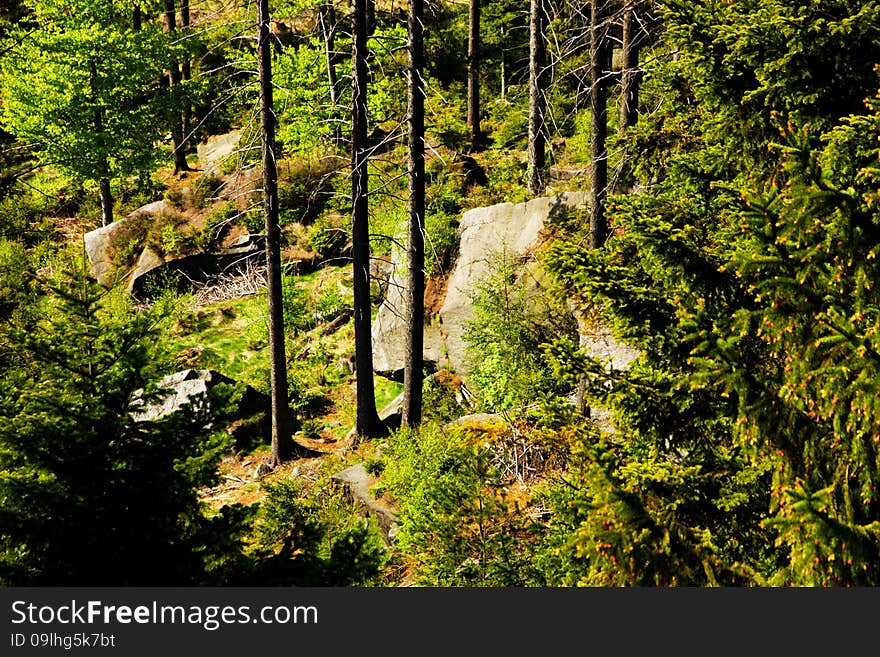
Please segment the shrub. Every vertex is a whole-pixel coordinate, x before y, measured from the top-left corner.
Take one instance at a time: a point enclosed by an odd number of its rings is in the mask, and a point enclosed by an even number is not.
[[[324,486],[309,492],[294,479],[280,479],[263,483],[265,498],[261,503],[254,529],[255,547],[252,553],[255,560],[255,571],[248,584],[311,586],[359,586],[379,583],[382,567],[388,557],[376,521],[363,519],[354,505],[346,500],[341,491]]]
[[[523,586],[541,584],[538,574],[530,565],[533,543],[538,537],[538,528],[509,498],[500,472],[483,435],[460,427],[444,430],[434,424],[424,423],[418,433],[402,430],[392,435],[384,455],[385,466],[382,479],[388,491],[398,502],[400,530],[395,544],[401,552],[403,560],[411,564],[417,584],[427,586]]]
[[[529,404],[541,393],[556,391],[560,386],[545,362],[541,346],[561,336],[575,334],[575,320],[561,304],[561,300],[548,294],[542,281],[543,273],[537,263],[521,264],[500,253],[496,255],[487,274],[477,285],[472,300],[475,318],[467,324],[463,337],[470,366],[469,378],[475,385],[477,396],[485,410],[498,411]]]

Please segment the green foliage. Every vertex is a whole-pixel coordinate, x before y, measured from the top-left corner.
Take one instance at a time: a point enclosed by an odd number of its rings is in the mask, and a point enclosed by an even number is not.
[[[320,39],[312,38],[294,48],[287,48],[278,56],[273,59],[273,80],[276,86],[275,100],[280,122],[277,139],[282,152],[288,155],[300,152],[310,152],[337,132],[344,119],[341,108],[331,106],[323,44]]]
[[[332,260],[342,257],[347,249],[350,239],[348,230],[334,222],[331,216],[321,215],[309,228],[307,234],[308,243],[310,248],[321,256],[325,260]]]
[[[343,498],[342,492],[325,486],[308,495],[294,479],[281,479],[263,484],[265,498],[260,504],[254,531],[255,539],[251,554],[255,561],[254,572],[247,580],[248,586],[258,582],[264,586],[361,586],[377,584],[387,557],[381,534],[374,520],[365,520],[359,516],[357,507]]]
[[[585,375],[588,405],[607,410],[614,432],[596,439],[568,435],[577,463],[573,485],[554,491],[561,570],[572,573],[570,583],[604,584],[779,585],[872,585],[878,581],[876,420],[873,255],[877,247],[876,208],[877,107],[860,102],[876,86],[864,50],[878,29],[874,3],[810,3],[797,9],[783,2],[666,3],[667,45],[680,55],[652,72],[645,85],[666,91],[658,112],[639,128],[640,174],[653,182],[649,194],[611,199],[608,208],[617,232],[601,251],[584,252],[579,230],[550,250],[548,268],[589,313],[642,353],[626,372],[614,372],[564,344],[549,350],[557,372],[571,381]],[[837,97],[841,79],[847,90]]]
[[[36,282],[46,295],[4,327],[4,349],[16,354],[15,362],[3,363],[0,402],[0,495],[5,500],[0,519],[0,578],[7,585],[192,585],[211,579],[207,562],[217,556],[211,543],[203,542],[222,523],[203,516],[196,490],[215,481],[218,456],[228,439],[216,424],[217,400],[194,399],[186,410],[155,420],[138,420],[132,413],[138,400],[157,400],[165,394],[153,384],[166,361],[161,354],[162,303],[139,313],[110,300],[110,293],[80,275]],[[232,535],[236,528],[228,525],[221,530]]]
[[[474,319],[467,324],[463,337],[469,362],[469,377],[482,406],[491,411],[499,411],[529,404],[539,393],[559,390],[558,385],[551,375],[542,357],[541,346],[558,336],[573,333],[574,327],[568,315],[557,307],[558,302],[546,294],[544,276],[541,269],[534,263],[519,263],[512,261],[503,252],[494,256],[487,274],[476,286],[472,300]]]
[[[0,77],[4,98],[0,123],[19,138],[38,144],[37,155],[42,162],[55,164],[84,180],[116,179],[151,167],[157,155],[158,96],[152,89],[154,81],[160,77],[171,50],[159,30],[150,26],[136,33],[126,26],[107,19],[109,7],[98,8],[87,2],[78,2],[72,7],[35,1],[28,3],[40,20],[41,28],[25,35],[12,31],[11,44],[0,63]],[[118,17],[128,15],[121,4],[115,8]]]
[[[220,245],[225,234],[231,226],[232,222],[237,218],[239,214],[238,209],[232,201],[225,201],[213,208],[206,217],[203,227],[195,237],[196,244],[203,250],[208,251],[212,250]]]
[[[544,583],[537,571],[529,565],[532,547],[540,535],[540,529],[508,497],[503,479],[488,443],[491,439],[480,431],[470,432],[467,428],[442,429],[435,425],[424,424],[418,433],[403,430],[390,436],[382,479],[398,504],[400,529],[395,544],[405,562],[412,566],[417,584],[428,586],[538,586]]]
[[[314,153],[288,159],[279,163],[278,176],[279,209],[282,216],[282,224],[294,221],[305,224],[312,223],[325,207],[329,198],[333,193],[333,180],[339,166],[339,158],[328,152],[322,154]]]

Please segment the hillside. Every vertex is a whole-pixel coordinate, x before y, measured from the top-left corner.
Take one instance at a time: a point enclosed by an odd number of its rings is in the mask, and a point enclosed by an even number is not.
[[[0,585],[66,585],[487,587],[870,586],[880,584],[879,301],[877,297],[880,14],[878,2],[570,2],[557,0],[469,2],[422,3],[275,1],[261,18],[254,3],[15,0],[0,11],[0,389]]]

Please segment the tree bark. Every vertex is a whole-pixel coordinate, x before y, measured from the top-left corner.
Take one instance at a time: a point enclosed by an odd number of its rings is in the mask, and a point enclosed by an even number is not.
[[[189,141],[192,118],[192,107],[188,98],[182,98],[182,123],[183,141],[185,145]],[[187,31],[191,25],[190,4],[189,0],[181,0],[180,4],[181,24],[181,29]],[[191,80],[191,61],[187,55],[181,63],[181,77],[184,82]]]
[[[352,238],[354,331],[355,335],[356,401],[356,432],[359,437],[375,437],[381,433],[381,425],[376,408],[374,381],[371,330],[370,269],[368,184],[367,101],[367,82],[368,78],[367,59],[367,0],[353,0],[352,25],[352,173]]]
[[[268,303],[271,397],[271,466],[276,466],[294,456],[294,445],[291,434],[291,419],[288,398],[288,388],[283,313],[277,173],[277,165],[275,157],[275,118],[272,86],[271,53],[268,0],[258,0],[258,60],[260,100],[263,180],[263,195]]]
[[[191,170],[186,159],[183,126],[183,113],[181,107],[181,101],[179,97],[179,87],[181,83],[180,63],[173,57],[169,65],[169,89],[171,97],[171,107],[172,111],[171,128],[174,168],[174,174]],[[174,0],[163,0],[165,31],[172,34],[176,31],[176,8]]]
[[[142,13],[140,5],[134,5],[132,9],[132,29],[135,31],[140,31],[142,28]]]
[[[607,113],[608,83],[611,64],[611,50],[608,38],[608,8],[609,0],[594,0],[591,5],[591,35],[590,50],[591,72],[590,106],[591,110],[591,157],[590,164],[592,188],[590,210],[590,248],[598,248],[604,244],[608,236],[608,228],[604,205],[607,194],[608,179],[607,158]]]
[[[424,66],[423,0],[409,0],[408,30],[409,34],[408,131],[409,176],[408,225],[408,279],[407,340],[405,355],[402,424],[408,427],[414,427],[420,424],[422,415],[422,390],[424,377],[423,362],[424,336],[425,253],[424,230],[425,202],[425,158],[424,135],[425,131],[423,70]]]
[[[639,33],[640,28],[635,20],[635,0],[627,0],[622,19],[622,41],[621,52],[622,58],[621,83],[620,120],[620,131],[622,135],[637,123],[638,117],[638,104],[641,75],[639,68],[639,61],[640,49],[642,40]]]
[[[529,23],[530,37],[528,147],[527,185],[530,193],[535,196],[543,193],[546,161],[546,141],[545,122],[546,100],[545,94],[547,73],[545,32],[546,14],[543,0],[530,0],[530,19]]]
[[[107,226],[113,222],[113,200],[110,179],[105,177],[100,179],[99,183],[100,191],[102,218],[102,225]]]
[[[471,147],[474,152],[480,148],[482,140],[482,135],[480,117],[480,81],[481,47],[480,40],[481,20],[480,16],[481,0],[469,0],[468,46],[468,77],[467,100],[467,125],[470,131]]]
[[[335,35],[335,27],[336,19],[335,10],[332,3],[325,3],[319,6],[319,19],[325,46],[325,58],[327,70],[330,98],[332,106],[335,107],[339,105],[339,86],[336,68]]]
[[[102,226],[107,226],[113,223],[113,207],[114,201],[109,176],[111,167],[105,154],[99,164],[101,176],[99,180],[99,184],[102,219]],[[89,63],[90,81],[89,79],[90,88],[93,99],[97,97],[97,64],[93,59]],[[93,115],[93,127],[96,134],[101,134],[104,130],[104,116],[101,108],[96,106]]]

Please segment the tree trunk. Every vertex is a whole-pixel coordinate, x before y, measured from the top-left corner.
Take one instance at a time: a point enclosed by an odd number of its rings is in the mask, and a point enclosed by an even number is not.
[[[376,19],[376,7],[375,0],[366,0],[365,17],[366,15],[366,32],[367,36],[372,36],[375,32],[377,24]]]
[[[332,3],[325,3],[319,6],[319,19],[325,46],[325,58],[327,70],[330,98],[333,107],[337,107],[339,103],[339,86],[336,68],[335,35],[335,29],[336,17],[334,7]]]
[[[188,97],[182,98],[182,127],[184,144],[189,143],[193,110]],[[181,20],[181,27],[183,31],[188,31],[191,25],[190,4],[189,0],[181,0],[180,6]],[[192,77],[191,70],[191,62],[188,56],[181,61],[181,77],[184,82],[190,81]]]
[[[608,38],[608,0],[594,0],[591,5],[591,40],[590,44],[591,78],[590,100],[591,116],[591,159],[590,164],[592,189],[590,211],[590,248],[598,248],[604,244],[608,235],[608,228],[604,205],[607,194],[608,177],[607,162],[607,112],[608,82],[611,63],[611,51]]]
[[[109,176],[110,172],[110,166],[105,154],[101,159],[99,184],[102,219],[102,226],[107,226],[113,222],[113,204],[114,204]],[[91,94],[94,100],[97,96],[97,62],[92,59],[89,63],[90,78],[89,82]],[[104,117],[101,107],[95,107],[93,115],[93,127],[96,135],[104,133]]]
[[[546,147],[545,119],[546,101],[545,95],[547,74],[546,59],[545,25],[546,19],[544,0],[530,0],[530,17],[529,26],[530,34],[529,85],[528,153],[527,183],[529,192],[533,195],[543,194],[546,159],[545,151]]]
[[[190,5],[189,0],[181,0],[180,4],[181,24],[182,30],[186,31],[191,25]],[[181,64],[181,70],[182,80],[187,81],[191,79],[191,64],[189,58],[185,58]]]
[[[622,19],[622,36],[621,57],[622,61],[621,80],[620,125],[621,135],[638,122],[638,110],[639,88],[641,75],[639,69],[639,51],[642,40],[639,33],[639,27],[635,19],[634,0],[627,0]]]
[[[271,53],[268,0],[258,0],[258,51],[263,179],[263,202],[264,208],[269,328],[271,398],[271,466],[276,466],[293,456],[294,446],[291,434],[292,425],[288,400],[288,388],[283,319],[280,238],[277,177],[277,169],[275,155],[275,121],[271,67]]]
[[[174,174],[191,170],[186,159],[183,126],[183,113],[181,107],[181,100],[179,96],[181,78],[180,63],[172,57],[169,67],[169,89],[171,97],[171,109],[172,113],[171,126],[171,131],[173,150]],[[176,9],[174,0],[163,0],[165,23],[165,32],[172,33],[176,32]]]
[[[409,0],[409,73],[408,96],[409,131],[408,138],[409,167],[408,238],[408,305],[406,317],[408,339],[405,348],[405,355],[402,424],[409,427],[420,425],[422,414],[423,359],[424,337],[425,252],[424,233],[425,197],[425,158],[424,135],[425,131],[423,71],[424,63],[423,0]],[[472,4],[479,4],[478,0],[472,0]]]
[[[639,0],[627,0],[622,18],[620,94],[619,133],[622,138],[638,121],[639,88],[642,74],[639,68],[640,51],[645,37],[636,9]],[[624,193],[631,184],[630,162],[631,156],[626,144],[623,144],[620,161],[615,174],[615,193]]]
[[[469,0],[468,48],[468,77],[467,100],[467,125],[470,130],[471,142],[471,148],[475,151],[481,147],[482,138],[480,116],[480,66],[481,52],[480,37],[481,21],[480,16],[481,0]]]
[[[370,262],[368,204],[367,94],[367,0],[353,0],[352,27],[352,112],[352,237],[354,330],[355,334],[356,402],[356,432],[359,437],[374,437],[381,433],[381,423],[376,410],[371,333]]]
[[[132,9],[132,29],[135,31],[140,31],[142,28],[142,13],[140,5],[134,5]]]
[[[500,97],[502,101],[506,100],[506,95],[507,91],[506,80],[507,75],[506,68],[506,49],[504,45],[506,42],[506,30],[502,25],[501,30],[501,41],[502,45],[500,51]]]
[[[99,183],[100,189],[101,206],[102,216],[102,225],[107,226],[113,222],[113,201],[110,180],[105,177],[100,179]]]

